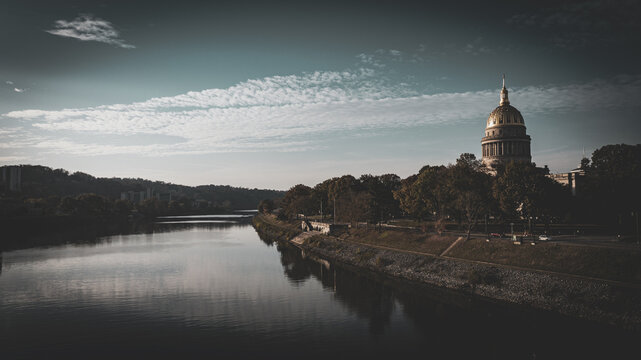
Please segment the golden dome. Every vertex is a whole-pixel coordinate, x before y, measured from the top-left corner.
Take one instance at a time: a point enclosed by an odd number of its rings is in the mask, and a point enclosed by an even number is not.
[[[492,111],[488,118],[486,128],[508,125],[518,125],[525,126],[523,117],[518,109],[508,104],[504,104],[499,106]]]
[[[500,93],[500,103],[498,107],[493,110],[488,118],[486,128],[488,128],[505,125],[520,125],[524,126],[524,121],[522,115],[517,109],[510,105],[510,102],[508,96],[508,91],[505,86],[505,76],[503,76],[503,86]]]

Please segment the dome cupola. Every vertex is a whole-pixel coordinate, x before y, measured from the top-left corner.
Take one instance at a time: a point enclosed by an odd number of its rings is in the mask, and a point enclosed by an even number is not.
[[[509,105],[510,104],[508,96],[508,91],[505,86],[505,77],[503,74],[503,84],[502,89],[500,93],[500,106],[507,105]]]

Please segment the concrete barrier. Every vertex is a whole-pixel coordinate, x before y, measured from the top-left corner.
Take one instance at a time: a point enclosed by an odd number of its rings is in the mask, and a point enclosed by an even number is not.
[[[324,234],[331,235],[335,235],[348,229],[348,224],[332,224],[307,220],[303,220],[301,224],[302,231],[318,231]]]

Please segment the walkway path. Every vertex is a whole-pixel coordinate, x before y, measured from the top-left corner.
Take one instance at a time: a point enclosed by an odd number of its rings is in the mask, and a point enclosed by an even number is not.
[[[458,237],[456,241],[455,241],[446,249],[438,256],[445,256],[449,251],[460,243],[465,240],[465,238],[461,236],[462,237]]]

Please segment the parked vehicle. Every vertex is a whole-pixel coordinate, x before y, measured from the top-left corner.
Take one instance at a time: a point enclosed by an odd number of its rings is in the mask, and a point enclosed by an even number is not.
[[[490,233],[490,237],[494,237],[501,238],[503,237],[503,234],[499,233]]]
[[[542,235],[541,235],[537,238],[541,241],[549,241],[553,239],[549,236],[544,234]]]

